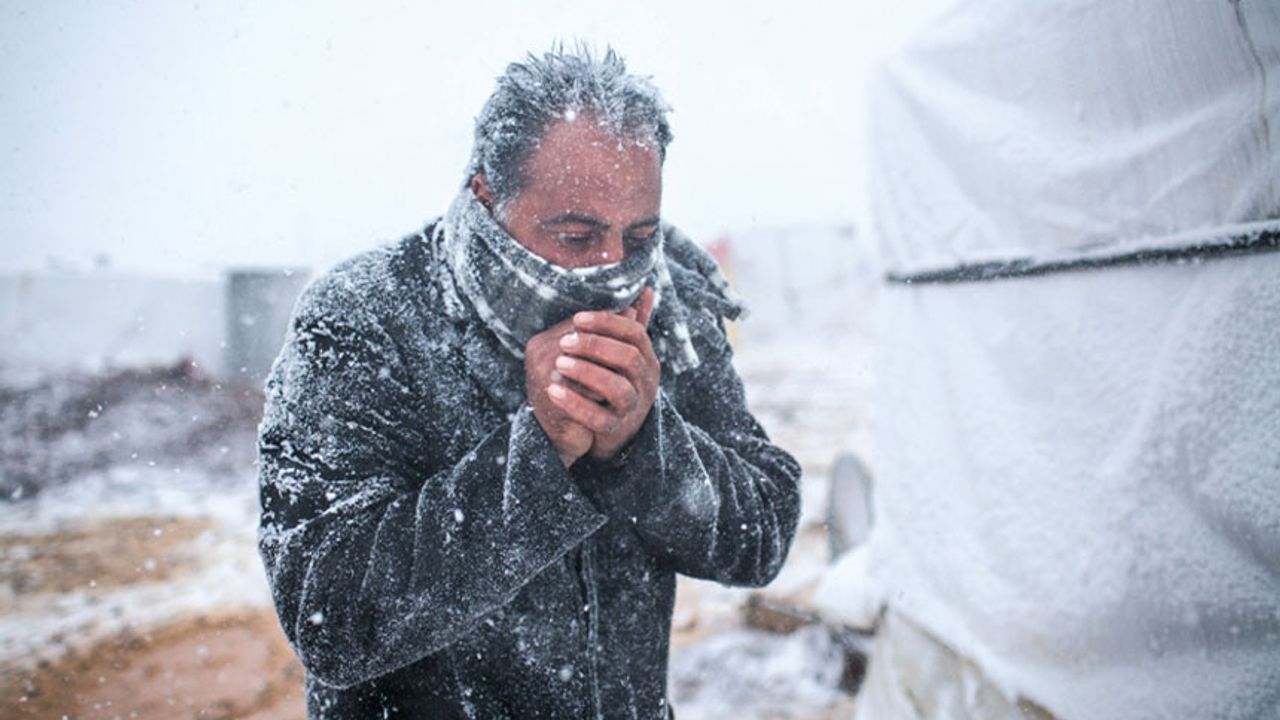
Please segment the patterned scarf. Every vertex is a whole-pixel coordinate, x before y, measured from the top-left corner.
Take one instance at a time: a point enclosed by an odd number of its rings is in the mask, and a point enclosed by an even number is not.
[[[694,263],[701,275],[711,271],[713,310],[735,319],[743,310],[709,257],[673,228],[665,224],[647,251],[634,253],[617,263],[572,269],[551,264],[524,247],[507,233],[468,187],[463,187],[451,205],[443,220],[443,249],[458,292],[512,355],[523,359],[525,345],[534,335],[582,310],[621,311],[635,301],[646,285],[654,289],[655,301],[649,328],[655,351],[662,363],[677,374],[698,366],[700,361],[690,338],[688,311],[677,297],[666,255],[679,245],[678,253]]]

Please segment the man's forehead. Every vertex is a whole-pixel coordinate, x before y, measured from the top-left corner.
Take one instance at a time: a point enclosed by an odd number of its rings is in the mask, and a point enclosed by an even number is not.
[[[661,186],[661,165],[655,143],[631,137],[614,135],[580,115],[574,122],[561,121],[549,128],[541,143],[536,147],[526,166],[528,189],[542,193],[565,194],[601,194],[619,198],[636,193],[643,194]]]
[[[552,170],[557,161],[572,163],[588,158],[615,156],[620,160],[624,158],[658,162],[658,145],[654,139],[635,134],[615,131],[596,122],[591,115],[577,115],[573,121],[563,120],[554,122],[548,127],[535,147],[532,159],[541,160]]]

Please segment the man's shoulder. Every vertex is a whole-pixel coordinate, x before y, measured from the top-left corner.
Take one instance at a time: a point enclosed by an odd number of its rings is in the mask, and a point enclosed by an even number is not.
[[[419,296],[432,290],[434,284],[432,254],[430,244],[434,221],[421,230],[392,240],[385,240],[337,263],[310,281],[304,288],[295,306],[294,315],[321,315],[345,318],[352,320],[363,319],[378,321],[397,314],[404,314],[406,307],[420,307]]]

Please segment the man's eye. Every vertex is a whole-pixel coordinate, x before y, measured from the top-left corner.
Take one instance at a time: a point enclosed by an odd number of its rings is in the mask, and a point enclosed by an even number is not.
[[[629,246],[633,249],[643,249],[656,239],[657,231],[656,229],[642,236],[627,236],[626,241]]]
[[[558,233],[557,237],[560,241],[569,245],[578,246],[590,244],[594,238],[592,234],[570,233]]]

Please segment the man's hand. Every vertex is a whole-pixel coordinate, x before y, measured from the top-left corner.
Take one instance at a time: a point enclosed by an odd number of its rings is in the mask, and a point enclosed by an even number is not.
[[[535,417],[551,441],[566,469],[592,448],[594,437],[592,431],[572,418],[548,396],[548,390],[553,384],[563,389],[562,379],[555,368],[555,361],[560,352],[560,339],[574,330],[573,320],[569,319],[551,327],[531,338],[525,349],[526,396]]]
[[[645,420],[655,400],[660,381],[660,366],[647,332],[647,325],[653,308],[654,296],[651,288],[646,287],[634,305],[621,313],[595,312],[580,312],[571,319],[574,331],[559,338],[559,348],[563,353],[555,362],[556,371],[576,385],[556,383],[549,388],[549,397],[568,417],[595,435],[589,450],[590,456],[598,460],[612,459],[631,441]]]

